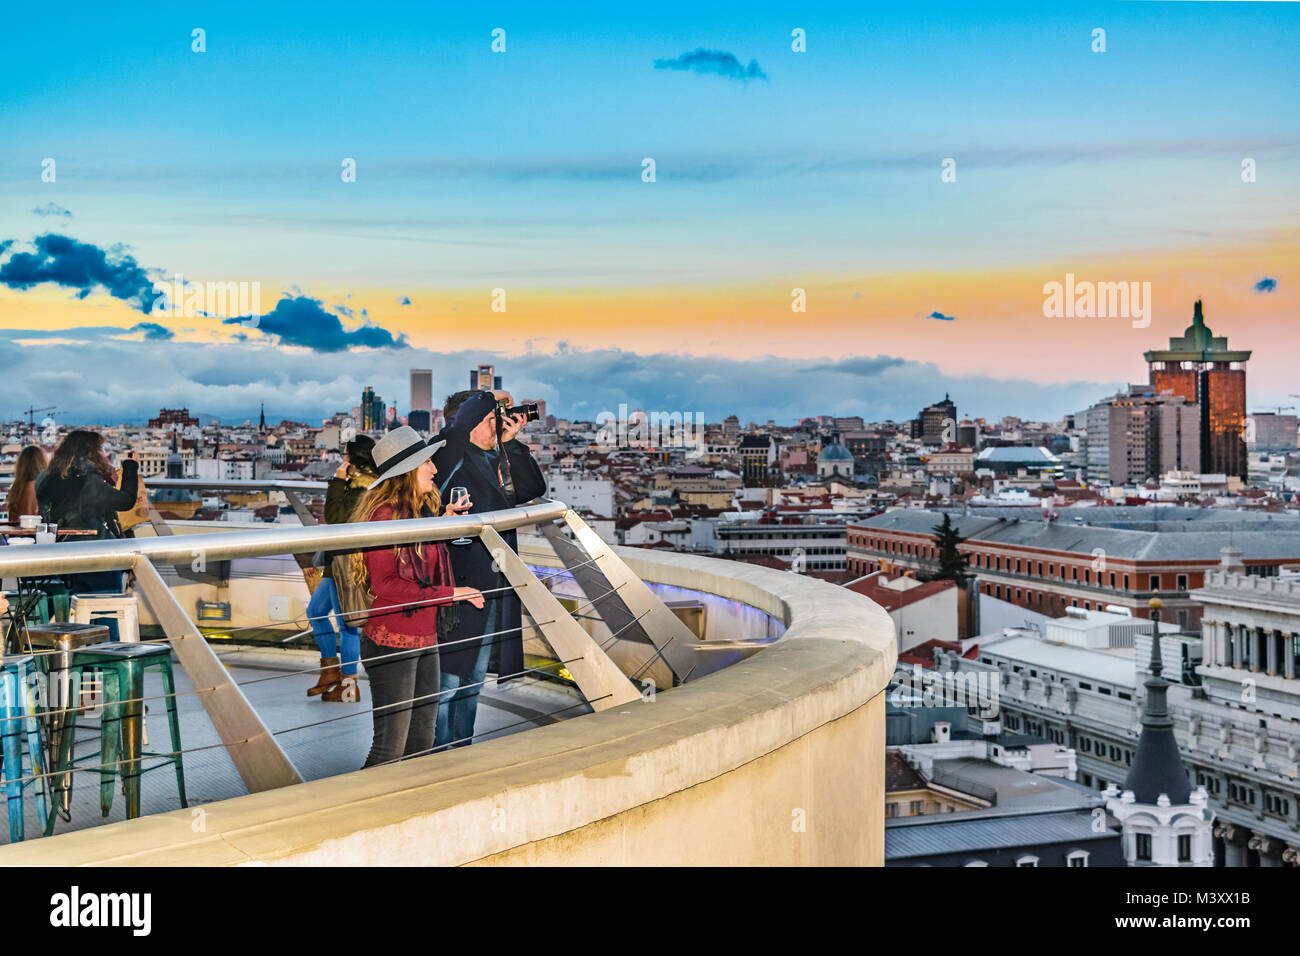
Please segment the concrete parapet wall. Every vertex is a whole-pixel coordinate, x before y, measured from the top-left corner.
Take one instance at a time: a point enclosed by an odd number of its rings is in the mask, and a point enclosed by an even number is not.
[[[742,663],[640,702],[441,754],[204,805],[201,833],[191,810],[183,810],[0,848],[0,864],[226,865],[687,864],[883,864],[884,691],[896,665],[894,628],[887,614],[870,600],[845,589],[793,573],[685,554],[618,548],[632,569],[645,580],[705,591],[752,605],[787,622],[784,638]]]

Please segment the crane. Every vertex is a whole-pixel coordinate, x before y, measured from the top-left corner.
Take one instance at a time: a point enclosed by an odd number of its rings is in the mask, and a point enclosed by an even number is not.
[[[56,413],[60,410],[53,406],[41,408],[35,408],[30,406],[21,413],[28,415],[29,420],[27,434],[28,439],[34,431],[34,415],[38,413]]]

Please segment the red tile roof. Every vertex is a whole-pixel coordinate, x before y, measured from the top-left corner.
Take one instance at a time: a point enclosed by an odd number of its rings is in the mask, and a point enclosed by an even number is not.
[[[889,611],[896,610],[955,587],[955,582],[948,580],[923,582],[905,591],[895,590],[881,585],[883,577],[879,571],[845,585],[851,590],[868,597]]]

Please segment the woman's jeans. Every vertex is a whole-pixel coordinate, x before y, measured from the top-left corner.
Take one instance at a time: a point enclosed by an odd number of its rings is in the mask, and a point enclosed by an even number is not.
[[[438,707],[439,677],[439,655],[436,647],[407,649],[377,645],[363,634],[360,638],[360,651],[369,681],[374,708],[372,747],[363,766],[368,767],[410,756],[429,753],[433,749],[434,725]]]
[[[333,658],[339,655],[333,623],[330,618],[331,613],[338,621],[338,632],[341,637],[342,651],[342,674],[353,676],[357,674],[357,662],[359,655],[359,631],[354,627],[348,626],[343,616],[336,585],[332,577],[323,577],[312,594],[307,609],[312,629],[322,658]]]
[[[441,676],[441,694],[437,720],[435,748],[468,746],[472,743],[479,694],[484,684],[493,642],[501,638],[494,635],[483,640],[471,674],[463,680],[454,674],[444,672]],[[498,631],[501,601],[490,599],[485,633],[491,635]]]

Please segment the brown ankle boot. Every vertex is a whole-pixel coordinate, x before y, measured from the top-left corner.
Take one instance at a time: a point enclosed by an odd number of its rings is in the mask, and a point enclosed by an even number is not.
[[[343,675],[339,683],[322,694],[322,701],[355,703],[360,701],[358,680],[356,675]]]
[[[321,671],[316,685],[308,689],[307,693],[308,697],[325,693],[336,686],[342,679],[339,657],[323,658],[319,659]]]

